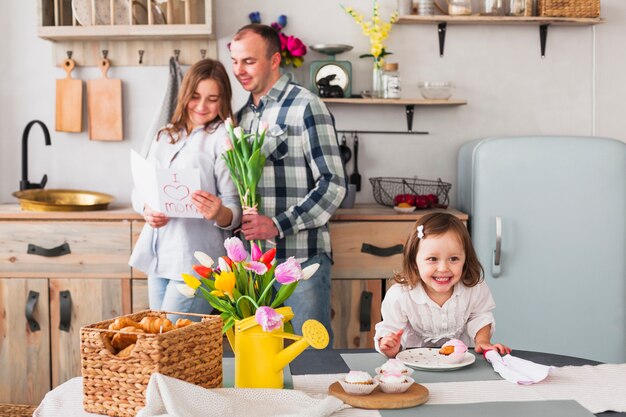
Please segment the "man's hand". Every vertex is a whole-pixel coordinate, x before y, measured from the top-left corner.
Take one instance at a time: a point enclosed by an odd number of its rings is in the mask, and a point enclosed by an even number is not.
[[[403,329],[401,329],[397,332],[393,333],[383,337],[379,341],[379,347],[381,351],[385,355],[390,358],[394,358],[399,352],[401,348],[401,337],[403,333]]]
[[[169,219],[164,213],[159,212],[155,211],[150,207],[146,204],[144,208],[143,216],[145,221],[153,228],[159,228],[164,226],[168,223]]]
[[[243,216],[241,229],[247,241],[258,240],[269,240],[279,235],[279,232],[271,218],[260,214],[247,214]]]

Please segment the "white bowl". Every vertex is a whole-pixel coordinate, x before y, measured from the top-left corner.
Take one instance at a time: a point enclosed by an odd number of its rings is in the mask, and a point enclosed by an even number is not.
[[[410,213],[416,210],[416,208],[415,206],[409,207],[403,207],[393,206],[394,210],[401,213]]]
[[[442,100],[449,99],[452,94],[452,90],[454,86],[452,82],[434,81],[426,81],[418,83],[418,87],[422,96],[426,99],[437,99]]]

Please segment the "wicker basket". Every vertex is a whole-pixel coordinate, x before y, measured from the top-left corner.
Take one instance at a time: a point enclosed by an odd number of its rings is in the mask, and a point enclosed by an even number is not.
[[[37,407],[32,405],[10,404],[0,404],[0,417],[32,417],[33,414]]]
[[[438,197],[438,203],[430,208],[447,208],[449,203],[449,192],[452,186],[450,183],[444,182],[440,179],[436,180],[430,180],[414,178],[390,177],[373,177],[369,179],[373,189],[374,198],[377,203],[385,206],[394,207],[394,196],[401,194],[405,194],[424,195],[433,194]]]
[[[195,322],[188,326],[160,334],[139,334],[135,348],[128,357],[122,358],[110,352],[102,341],[106,333],[114,333],[108,327],[114,319],[93,324],[81,328],[81,359],[83,382],[83,405],[86,412],[114,416],[134,416],[145,404],[145,393],[151,374],[156,372],[207,388],[222,387],[222,319],[218,316],[207,316],[188,314],[203,317],[201,322]],[[143,317],[150,316],[165,317],[167,313],[147,310],[125,316],[139,322]]]
[[[545,17],[561,17],[584,18],[600,17],[600,0],[538,0],[538,15]]]

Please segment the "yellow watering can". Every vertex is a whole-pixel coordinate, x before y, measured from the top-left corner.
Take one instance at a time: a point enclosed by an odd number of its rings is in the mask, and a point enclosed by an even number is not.
[[[310,346],[316,349],[323,349],[329,344],[329,336],[327,330],[321,323],[315,320],[306,320],[302,327],[302,336],[283,332],[282,327],[269,332],[264,331],[256,321],[255,317],[251,316],[235,322],[234,333],[232,328],[227,331],[227,337],[235,356],[235,388],[283,388],[284,382],[283,368]],[[292,319],[294,315],[290,307],[282,307],[275,310],[283,316],[283,323]],[[290,339],[296,341],[284,349],[284,339]]]

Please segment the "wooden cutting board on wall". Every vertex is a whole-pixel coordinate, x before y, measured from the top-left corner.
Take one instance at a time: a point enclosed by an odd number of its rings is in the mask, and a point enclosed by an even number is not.
[[[122,108],[122,81],[119,79],[108,79],[107,72],[110,66],[108,59],[102,59],[99,64],[102,74],[102,78],[87,81],[87,92],[88,126],[89,138],[93,140],[103,140],[114,141],[123,139]]]
[[[66,78],[56,80],[56,120],[55,127],[56,131],[71,132],[82,132],[82,103],[83,93],[82,80],[71,78],[71,73],[75,66],[75,62],[71,59],[66,59],[63,63],[63,67],[66,72]]]

